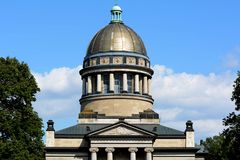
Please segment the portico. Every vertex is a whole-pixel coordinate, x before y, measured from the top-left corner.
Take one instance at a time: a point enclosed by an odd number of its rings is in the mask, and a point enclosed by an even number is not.
[[[138,148],[134,147],[131,147],[127,148],[117,148],[121,150],[125,150],[127,149],[129,153],[129,155],[128,155],[130,160],[134,160],[138,159],[136,158],[137,156]],[[107,160],[113,160],[115,148],[111,147],[112,148],[106,147],[105,149],[107,156]],[[145,159],[148,160],[152,160],[152,153],[154,150],[155,149],[151,148],[147,147],[149,148],[143,148],[145,152]],[[90,148],[89,150],[91,153],[91,160],[98,160],[97,155],[98,150],[99,152],[99,148],[95,148],[97,147],[93,148]],[[118,159],[117,157],[116,159]]]

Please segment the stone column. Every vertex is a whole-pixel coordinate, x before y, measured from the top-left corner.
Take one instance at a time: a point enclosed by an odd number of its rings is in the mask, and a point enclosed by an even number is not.
[[[92,83],[91,76],[88,76],[88,89],[87,94],[92,94]]]
[[[91,153],[91,160],[97,160],[97,152],[100,150],[97,148],[90,148],[89,150]]]
[[[139,150],[136,148],[129,148],[128,150],[130,153],[130,160],[136,160],[136,152]]]
[[[151,79],[149,77],[148,82],[148,94],[151,95]]]
[[[123,92],[128,92],[128,88],[127,79],[127,73],[123,73]]]
[[[85,95],[86,93],[86,79],[84,77],[82,80],[82,95]]]
[[[110,73],[109,78],[109,84],[110,82],[109,87],[109,92],[113,93],[114,91],[114,74],[112,73]]]
[[[146,160],[152,160],[152,152],[155,150],[152,148],[145,148],[144,150],[146,153]]]
[[[147,76],[144,76],[143,79],[143,94],[148,94],[148,80]]]
[[[107,153],[107,160],[113,160],[113,152],[116,150],[113,148],[106,148],[105,150]]]
[[[102,89],[101,82],[102,84],[101,79],[101,74],[97,74],[97,93],[101,93],[102,91]]]
[[[137,73],[135,76],[135,93],[139,93],[140,92],[139,87],[139,75]]]

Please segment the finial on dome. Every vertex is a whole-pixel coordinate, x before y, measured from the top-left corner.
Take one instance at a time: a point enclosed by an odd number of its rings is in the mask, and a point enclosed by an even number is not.
[[[120,22],[121,23],[122,22],[122,18],[121,15],[122,11],[120,7],[121,6],[119,6],[116,4],[112,7],[111,12],[111,17],[112,15],[111,22],[113,23]]]

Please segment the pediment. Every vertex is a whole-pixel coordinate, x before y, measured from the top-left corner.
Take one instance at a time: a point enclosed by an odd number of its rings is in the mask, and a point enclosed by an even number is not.
[[[135,136],[139,137],[144,136],[155,136],[155,134],[145,130],[139,128],[134,126],[127,123],[123,123],[117,123],[104,128],[89,134],[88,136],[98,136],[102,137],[107,136]]]
[[[124,126],[120,126],[113,128],[98,134],[98,135],[102,136],[100,135],[122,135],[120,136],[125,135],[137,135],[139,136],[144,135],[144,134],[138,131],[128,128]]]

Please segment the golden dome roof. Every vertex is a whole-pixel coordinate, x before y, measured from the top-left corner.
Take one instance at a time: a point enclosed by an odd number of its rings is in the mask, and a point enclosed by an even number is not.
[[[91,41],[87,51],[87,56],[93,55],[98,53],[109,52],[129,52],[139,54],[146,56],[147,56],[145,47],[141,38],[130,28],[122,23],[118,22],[116,23],[111,23],[102,29],[98,32],[96,34]]]

